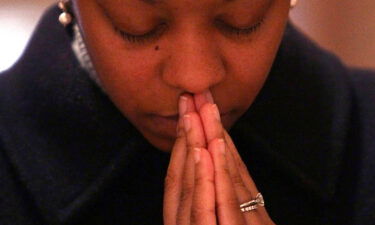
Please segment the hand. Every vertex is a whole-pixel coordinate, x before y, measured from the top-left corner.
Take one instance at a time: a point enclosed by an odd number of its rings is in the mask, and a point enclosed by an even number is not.
[[[243,213],[238,206],[242,203],[254,199],[258,191],[249,173],[229,135],[222,126],[219,110],[213,102],[210,91],[196,96],[185,95],[181,96],[179,104],[180,119],[177,130],[177,137],[172,152],[171,159],[165,182],[164,205],[164,225],[217,225],[243,225],[247,224],[255,225],[274,224],[268,215],[264,207],[259,207],[255,210]]]

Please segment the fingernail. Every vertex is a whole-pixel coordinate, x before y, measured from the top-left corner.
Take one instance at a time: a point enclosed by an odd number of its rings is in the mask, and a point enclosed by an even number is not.
[[[187,97],[185,96],[180,96],[179,105],[179,112],[180,116],[183,116],[187,111]]]
[[[213,104],[212,107],[212,112],[213,116],[217,121],[221,121],[220,114],[218,108],[216,104]]]
[[[191,126],[191,119],[190,115],[184,115],[183,119],[184,121],[184,126],[185,132],[188,132],[190,130]]]
[[[207,102],[212,103],[214,103],[214,101],[211,93],[210,90],[207,90],[204,95],[207,101]]]
[[[223,139],[219,139],[218,142],[218,150],[223,154],[225,154],[225,149],[226,151],[225,147],[225,143]]]
[[[201,149],[199,148],[194,148],[194,157],[195,163],[198,163],[200,161],[201,153]]]

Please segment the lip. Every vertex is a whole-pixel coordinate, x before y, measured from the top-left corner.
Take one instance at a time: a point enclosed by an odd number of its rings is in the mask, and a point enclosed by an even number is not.
[[[169,137],[175,137],[176,133],[176,129],[178,121],[179,116],[177,114],[168,116],[164,116],[156,114],[154,114],[150,116],[150,118],[152,121],[154,133],[158,135]]]
[[[154,115],[157,117],[164,118],[164,119],[177,121],[179,119],[179,115],[178,114],[174,114],[174,115],[167,116],[161,115]]]

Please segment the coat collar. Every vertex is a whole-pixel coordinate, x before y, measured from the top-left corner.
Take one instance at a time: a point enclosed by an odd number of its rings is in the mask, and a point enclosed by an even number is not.
[[[125,171],[134,171],[132,165],[146,154],[151,158],[161,160],[161,177],[168,163],[168,155],[155,150],[121,114],[79,66],[70,48],[71,36],[57,23],[58,9],[52,8],[42,19],[24,55],[15,67],[3,76],[2,88],[7,95],[1,97],[2,104],[8,102],[7,108],[3,110],[2,121],[4,125],[1,132],[5,149],[19,176],[47,221],[51,224],[72,220],[79,213]],[[289,176],[305,190],[315,194],[317,198],[327,201],[334,195],[347,133],[350,110],[350,101],[346,81],[339,74],[345,77],[346,71],[335,58],[312,43],[289,24],[272,70],[264,87],[255,102],[234,127],[231,132],[244,158],[258,156]],[[258,146],[249,151],[248,146]]]

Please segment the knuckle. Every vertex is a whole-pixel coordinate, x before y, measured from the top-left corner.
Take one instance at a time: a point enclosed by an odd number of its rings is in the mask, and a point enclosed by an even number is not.
[[[195,181],[197,187],[206,186],[208,184],[214,186],[214,181],[213,177],[197,177],[196,176]]]
[[[189,154],[192,154],[193,153],[195,148],[199,148],[203,147],[203,145],[200,141],[196,140],[189,140],[186,145],[188,150]]]
[[[188,201],[191,197],[193,193],[194,189],[192,185],[185,185],[181,192],[181,196],[180,198],[181,202],[183,202]]]
[[[226,166],[222,166],[224,167],[215,168],[215,173],[219,175],[229,175],[230,173],[229,168]]]
[[[176,130],[177,134],[177,139],[180,138],[186,137],[184,136],[186,135],[185,132],[183,122],[181,118],[179,118]]]
[[[239,208],[239,203],[237,199],[235,198],[230,198],[225,200],[219,201],[217,201],[217,209],[218,211],[223,210],[227,210],[229,208]]]
[[[215,215],[215,209],[213,208],[206,208],[200,205],[199,205],[192,207],[191,220],[192,224],[200,224],[203,218],[207,217],[207,215]]]
[[[186,214],[187,213],[183,213],[181,212],[181,208],[180,206],[176,216],[176,224],[184,224],[184,222],[186,219],[185,220]]]
[[[192,154],[191,153],[194,149],[196,147],[192,142],[188,140],[186,144],[188,152],[188,154]]]
[[[185,133],[182,126],[179,126],[177,129],[177,134],[176,141],[180,141],[185,138]]]
[[[178,179],[175,173],[170,171],[168,171],[164,180],[164,182],[165,190],[169,190],[174,189],[178,186]]]
[[[232,183],[233,183],[235,187],[240,188],[245,188],[245,186],[243,182],[242,177],[238,174],[234,175],[232,177]]]

